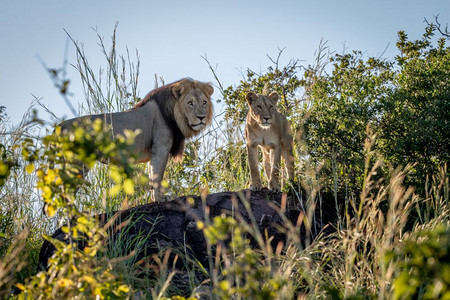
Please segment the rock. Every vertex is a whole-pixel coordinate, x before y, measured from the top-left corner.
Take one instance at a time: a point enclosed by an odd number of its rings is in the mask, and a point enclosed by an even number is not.
[[[197,229],[197,221],[205,221],[205,209],[200,196],[184,196],[165,203],[151,203],[108,214],[101,214],[96,216],[103,226],[110,218],[115,218],[108,230],[109,240],[117,248],[120,256],[124,256],[136,250],[136,262],[160,252],[161,248],[183,249],[184,244],[190,255],[205,265],[207,260],[206,242],[202,231]],[[299,201],[296,197],[263,189],[258,191],[243,190],[239,192],[224,192],[207,195],[205,201],[210,219],[223,214],[235,216],[240,215],[244,221],[250,223],[250,217],[243,203],[244,198],[249,200],[251,212],[261,232],[267,231],[267,236],[272,237],[271,246],[275,247],[280,242],[284,242],[285,238],[284,233],[278,230],[287,220],[297,225],[297,220],[306,205],[306,200]],[[310,233],[306,234],[305,227],[299,232],[303,241],[308,236],[313,239],[327,224],[334,221],[335,213],[331,205],[327,205],[319,211],[315,212]],[[41,267],[46,268],[48,260],[55,251],[54,245],[45,240],[39,255],[39,262]],[[58,240],[65,241],[66,235],[59,229],[51,236]],[[281,217],[278,209],[282,204],[284,198],[288,204],[284,212],[285,218]],[[82,240],[78,242],[78,246],[82,249],[84,244]]]

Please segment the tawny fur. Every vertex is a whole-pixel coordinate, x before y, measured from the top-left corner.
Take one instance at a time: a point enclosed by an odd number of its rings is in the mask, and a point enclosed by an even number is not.
[[[175,161],[181,161],[183,156],[185,139],[199,134],[211,123],[213,114],[213,105],[210,99],[214,88],[208,83],[204,83],[190,79],[183,79],[161,87],[150,92],[133,108],[128,111],[85,116],[64,121],[60,125],[63,132],[73,130],[73,123],[81,124],[85,120],[92,120],[100,119],[107,124],[104,129],[110,131],[113,136],[124,135],[125,130],[139,131],[133,144],[128,149],[130,156],[134,154],[137,163],[149,162],[150,182],[153,188],[152,200],[157,201],[164,200],[161,188],[161,183],[168,160],[171,155]]]
[[[262,189],[262,185],[258,165],[258,147],[262,148],[263,158],[263,167],[268,180],[268,188],[276,191],[280,191],[279,177],[281,157],[284,158],[288,176],[289,179],[293,179],[294,171],[293,138],[289,122],[283,115],[276,110],[276,104],[279,97],[276,92],[272,93],[268,96],[264,95],[259,95],[251,92],[246,95],[246,99],[249,106],[249,110],[247,115],[245,132],[246,136],[248,159],[250,170],[250,188],[254,190]]]

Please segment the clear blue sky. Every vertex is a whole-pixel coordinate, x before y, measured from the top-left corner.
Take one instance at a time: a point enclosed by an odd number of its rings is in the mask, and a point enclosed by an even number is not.
[[[140,55],[140,78],[138,88],[142,97],[154,87],[154,74],[162,75],[167,83],[185,77],[214,82],[212,75],[201,56],[206,54],[211,62],[217,65],[217,73],[225,86],[238,84],[241,77],[240,71],[248,67],[256,71],[264,70],[270,63],[266,55],[276,56],[279,48],[286,48],[282,57],[282,63],[294,58],[305,60],[304,64],[312,63],[313,55],[321,39],[327,40],[332,51],[341,52],[345,49],[365,51],[369,55],[380,55],[387,48],[385,58],[396,56],[397,31],[405,30],[411,39],[419,38],[425,30],[424,18],[433,20],[437,13],[442,24],[450,23],[450,0],[388,0],[376,1],[362,0],[290,1],[286,0],[258,1],[233,0],[221,1],[169,1],[124,1],[112,0],[106,1],[28,0],[1,0],[0,6],[0,105],[6,106],[6,112],[14,124],[18,123],[35,95],[59,117],[73,117],[72,113],[57,92],[38,58],[42,59],[48,67],[57,68],[62,66],[67,38],[64,28],[75,39],[84,44],[85,51],[93,67],[105,65],[94,28],[104,37],[108,47],[115,22],[119,22],[117,37],[119,53],[125,53],[126,47],[133,53],[137,49]],[[84,101],[80,79],[75,70],[69,66],[70,89],[74,96],[70,99],[75,107]],[[75,63],[75,48],[70,44],[68,51],[69,63]],[[38,115],[45,120],[51,122],[50,116],[41,110]],[[220,94],[216,91],[212,99],[220,98]]]

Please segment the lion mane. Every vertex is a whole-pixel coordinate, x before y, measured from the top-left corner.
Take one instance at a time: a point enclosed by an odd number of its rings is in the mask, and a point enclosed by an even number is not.
[[[133,108],[143,107],[148,101],[155,101],[164,120],[171,130],[173,134],[173,143],[170,152],[174,161],[178,162],[182,161],[184,150],[185,139],[196,135],[200,132],[193,129],[187,124],[182,112],[180,111],[179,106],[176,106],[177,100],[174,96],[174,89],[180,89],[180,86],[184,84],[186,88],[194,89],[197,88],[201,89],[206,95],[210,95],[213,93],[213,89],[211,85],[207,84],[187,78],[160,87],[150,92],[139,102]],[[212,105],[208,106],[206,125],[210,125],[213,114]]]

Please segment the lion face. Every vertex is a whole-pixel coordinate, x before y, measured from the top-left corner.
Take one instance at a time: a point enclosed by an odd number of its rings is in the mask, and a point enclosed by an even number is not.
[[[273,122],[274,118],[274,114],[276,111],[276,103],[279,99],[279,95],[275,92],[271,93],[269,96],[263,95],[258,95],[252,92],[246,94],[246,99],[250,108],[250,116],[258,123],[261,128],[265,129],[269,129]]]
[[[206,125],[210,123],[208,116],[211,116],[211,102],[209,97],[200,89],[196,88],[197,89],[191,89],[181,100],[181,105],[185,114],[189,126],[194,130],[199,131],[205,129]]]
[[[174,87],[172,91],[177,101],[174,111],[178,125],[186,137],[194,135],[203,130],[211,123],[213,112],[213,106],[210,98],[213,92],[213,88],[210,84],[189,80],[180,81],[180,84]],[[191,134],[187,134],[188,128],[190,128]]]

